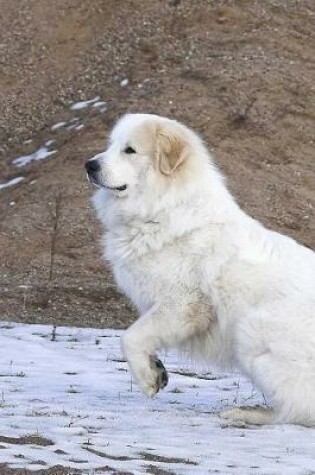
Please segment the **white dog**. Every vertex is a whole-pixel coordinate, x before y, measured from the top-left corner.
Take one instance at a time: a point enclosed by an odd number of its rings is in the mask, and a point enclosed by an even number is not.
[[[167,384],[167,374],[163,365],[155,356],[158,349],[174,347],[189,349],[193,357],[201,356],[205,361],[237,366],[262,390],[272,403],[273,408],[239,408],[224,412],[221,417],[256,424],[287,422],[315,425],[315,253],[289,238],[269,230],[243,212],[232,197],[201,139],[187,127],[174,120],[148,114],[130,114],[123,117],[113,129],[108,149],[87,162],[86,166],[90,180],[100,188],[94,196],[94,205],[106,231],[104,239],[105,256],[111,264],[118,287],[134,301],[141,316],[125,333],[122,339],[122,348],[134,376],[145,394],[152,396]]]

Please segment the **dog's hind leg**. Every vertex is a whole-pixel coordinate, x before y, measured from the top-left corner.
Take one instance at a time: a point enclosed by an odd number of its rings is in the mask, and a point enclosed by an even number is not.
[[[299,326],[296,325],[297,318],[285,318],[286,325],[276,319],[277,312],[273,311],[270,318],[269,313],[253,314],[238,327],[237,340],[238,351],[237,355],[239,364],[242,370],[251,378],[253,382],[264,394],[273,407],[273,411],[267,415],[260,411],[256,415],[242,414],[246,418],[258,421],[253,423],[293,423],[311,426],[315,424],[315,353],[314,324],[312,319],[307,317],[299,317]],[[304,324],[304,329],[301,334],[296,330]]]
[[[260,425],[271,424],[275,423],[276,419],[274,410],[270,408],[266,407],[258,406],[252,407],[243,407],[231,409],[224,411],[220,413],[220,417],[227,420],[233,424],[249,424]]]

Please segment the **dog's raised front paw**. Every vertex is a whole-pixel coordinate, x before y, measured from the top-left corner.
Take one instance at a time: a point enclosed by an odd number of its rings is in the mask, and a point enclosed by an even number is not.
[[[150,361],[149,372],[147,369],[145,377],[138,377],[134,374],[142,391],[146,396],[151,397],[155,396],[159,391],[161,389],[165,388],[168,382],[168,377],[167,372],[161,360],[160,360],[155,356],[151,356]]]
[[[161,389],[163,389],[168,383],[168,375],[166,370],[161,360],[154,356],[150,358],[150,364],[151,368],[156,374],[156,393]]]
[[[162,362],[155,356],[150,356],[150,378],[146,378],[146,380],[139,380],[140,386],[144,394],[150,397],[154,396],[158,393],[160,389],[162,389],[167,385],[168,381],[168,375],[166,370]]]
[[[123,342],[123,351],[133,376],[136,381],[145,395],[152,397],[167,385],[168,381],[168,377],[167,372],[162,362],[154,355],[150,356],[144,353],[135,351],[127,345],[125,339]]]
[[[147,374],[145,378],[138,379],[141,389],[145,395],[151,397],[155,396],[158,392],[166,386],[168,382],[168,375],[166,370],[162,362],[155,356],[150,356],[150,374]]]

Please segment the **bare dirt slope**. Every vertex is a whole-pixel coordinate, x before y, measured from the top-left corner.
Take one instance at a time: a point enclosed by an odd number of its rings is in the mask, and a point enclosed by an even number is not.
[[[314,125],[315,111],[315,5],[313,0],[229,0],[223,1],[95,0],[88,2],[81,0],[22,0],[18,2],[0,0],[0,83],[1,183],[22,175],[25,180],[14,187],[0,190],[0,239],[1,283],[0,319],[100,327],[125,327],[134,317],[131,306],[117,293],[109,272],[100,260],[99,229],[88,201],[92,191],[86,181],[83,165],[85,160],[103,149],[109,128],[119,115],[127,111],[155,112],[182,120],[202,134],[227,177],[231,190],[245,209],[268,226],[292,236],[311,247],[315,246],[315,225],[314,221],[315,191]],[[57,153],[44,161],[34,162],[20,169],[12,164],[13,158],[33,152],[50,139],[56,140],[52,147]],[[72,102],[89,99],[96,96],[107,102],[106,111],[91,107],[76,111],[69,110]],[[79,130],[64,127],[51,132],[51,125],[76,118],[85,126]],[[128,85],[121,86],[122,79],[129,79]]]

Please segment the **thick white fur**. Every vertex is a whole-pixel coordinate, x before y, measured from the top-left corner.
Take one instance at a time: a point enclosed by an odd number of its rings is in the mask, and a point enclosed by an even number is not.
[[[105,255],[111,266],[118,286],[137,306],[141,317],[123,334],[122,347],[133,374],[144,392],[152,397],[157,391],[156,372],[149,359],[159,349],[172,347],[189,348],[193,357],[199,356],[211,363],[237,366],[261,389],[272,404],[273,409],[235,409],[224,413],[222,417],[260,424],[266,423],[287,422],[315,425],[315,253],[290,238],[267,229],[243,212],[232,197],[201,139],[192,131],[178,122],[152,115],[130,114],[120,120],[111,134],[111,143],[107,151],[95,157],[102,162],[102,184],[117,185],[128,184],[127,191],[117,192],[102,188],[96,192],[93,202],[106,231],[104,238]],[[160,141],[175,135],[185,142],[185,161],[168,175],[161,173],[156,162]],[[122,152],[128,143],[135,148],[137,154],[127,155]]]

